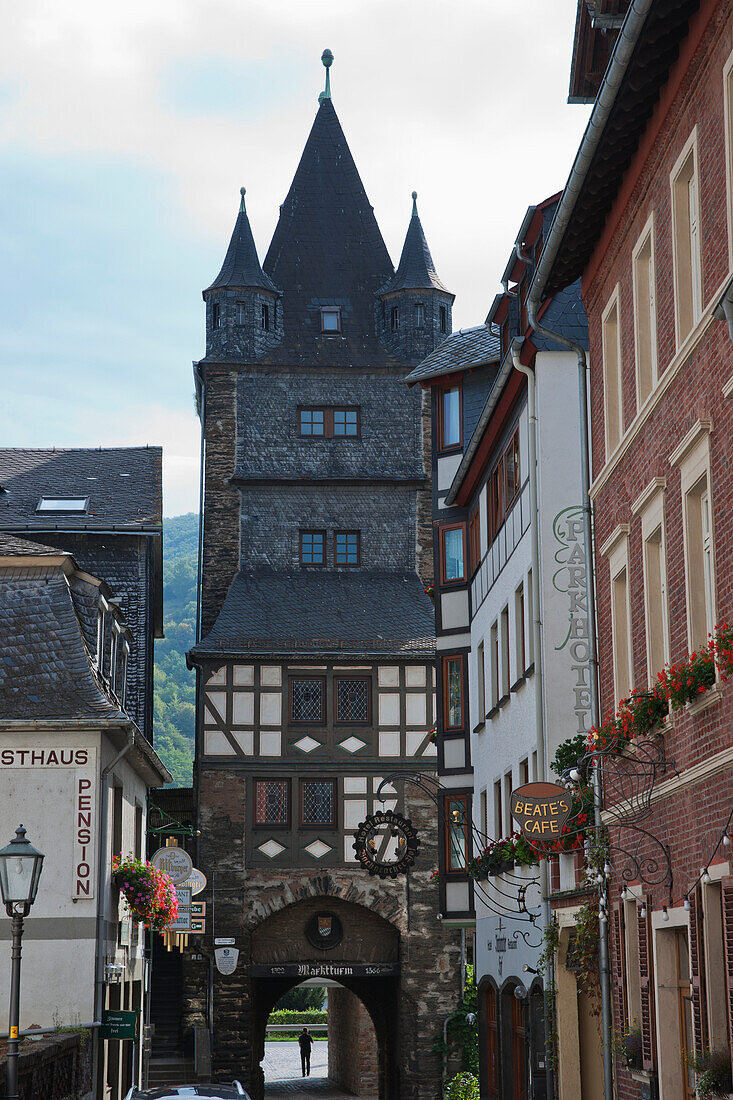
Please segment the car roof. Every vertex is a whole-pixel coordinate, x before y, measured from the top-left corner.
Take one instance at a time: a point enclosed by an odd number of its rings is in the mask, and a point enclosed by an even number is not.
[[[228,1085],[213,1083],[209,1084],[199,1083],[200,1084],[172,1085],[146,1090],[134,1090],[129,1094],[129,1100],[177,1100],[177,1098],[187,1096],[213,1100],[230,1100],[237,1097],[244,1097],[248,1099],[248,1094],[233,1084]]]

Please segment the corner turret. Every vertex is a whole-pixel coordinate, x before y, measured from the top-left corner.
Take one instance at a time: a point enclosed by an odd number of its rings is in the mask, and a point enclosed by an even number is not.
[[[394,275],[377,293],[381,305],[379,310],[383,340],[388,347],[402,355],[410,362],[418,362],[433,351],[452,331],[452,306],[455,296],[447,290],[437,275],[417,210],[417,192],[412,191],[412,212],[399,264]]]
[[[264,353],[282,339],[283,325],[282,310],[280,306],[281,293],[260,265],[245,205],[245,188],[241,187],[240,207],[231,240],[220,272],[215,280],[202,294],[206,305],[206,358],[232,360],[252,359]]]

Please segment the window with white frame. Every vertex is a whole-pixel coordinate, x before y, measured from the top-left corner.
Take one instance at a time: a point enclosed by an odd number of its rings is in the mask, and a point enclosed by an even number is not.
[[[499,632],[498,623],[496,620],[490,629],[490,656],[491,678],[491,703],[492,709],[498,706],[500,695],[500,674],[499,651]]]
[[[505,698],[509,695],[510,689],[510,667],[509,644],[509,609],[506,605],[501,612],[500,621],[500,647],[501,651],[500,656],[501,661],[500,682],[501,699]]]
[[[606,459],[610,456],[619,444],[624,432],[623,413],[622,371],[619,306],[619,292],[617,287],[602,316],[602,340],[605,425]]]
[[[644,598],[647,668],[647,681],[649,689],[655,685],[658,674],[669,659],[669,641],[666,552],[665,499],[665,479],[657,477],[653,479],[634,504],[633,511],[641,517],[643,558]]]
[[[709,420],[701,420],[696,423],[670,458],[671,464],[680,467],[683,508],[683,526],[688,628],[688,645],[691,650],[706,643],[715,623],[716,592],[713,513],[711,491],[710,458],[710,433],[713,427]]]
[[[702,278],[700,244],[700,223],[699,178],[697,156],[697,134],[695,129],[682,152],[671,174],[674,285],[677,347],[683,343],[699,319],[702,309]]]
[[[609,560],[611,616],[615,702],[627,697],[632,686],[632,668],[629,603],[629,559],[628,544],[629,526],[624,524],[618,526],[611,536],[601,548],[601,555]]]
[[[522,676],[527,666],[525,636],[526,632],[525,599],[524,584],[520,583],[515,592],[515,643],[517,680]]]
[[[477,666],[476,671],[477,693],[477,723],[483,723],[486,709],[485,684],[485,661],[484,644],[483,640],[477,645]]]
[[[632,264],[633,271],[634,325],[636,365],[637,409],[642,406],[655,386],[657,379],[657,346],[653,222],[651,217],[633,251]]]

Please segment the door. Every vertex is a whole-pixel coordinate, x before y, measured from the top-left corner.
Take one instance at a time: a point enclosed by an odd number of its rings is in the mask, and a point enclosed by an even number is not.
[[[497,997],[496,990],[490,986],[485,990],[486,1045],[487,1063],[487,1098],[493,1098],[498,1097],[498,1034],[497,1011]]]
[[[524,1002],[512,996],[511,1001],[512,1037],[513,1100],[526,1100],[526,1031],[524,1017]]]

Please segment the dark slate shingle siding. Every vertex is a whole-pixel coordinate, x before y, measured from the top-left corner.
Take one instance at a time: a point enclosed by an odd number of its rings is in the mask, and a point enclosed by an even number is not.
[[[464,377],[463,384],[463,440],[467,443],[476,427],[488,394],[492,387],[498,370],[494,366],[485,368],[480,368]]]

